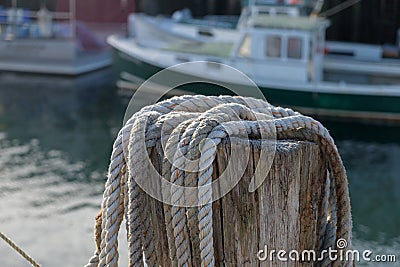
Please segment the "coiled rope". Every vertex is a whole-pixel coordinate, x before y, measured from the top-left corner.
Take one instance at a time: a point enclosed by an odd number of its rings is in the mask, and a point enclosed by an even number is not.
[[[290,139],[311,141],[317,143],[328,160],[329,177],[324,200],[324,211],[319,229],[318,249],[322,249],[335,246],[337,240],[344,239],[349,243],[345,250],[351,249],[351,229],[352,225],[346,172],[335,144],[329,133],[318,121],[288,109],[272,106],[264,101],[247,97],[215,96],[184,96],[172,98],[144,108],[132,116],[120,131],[114,144],[100,213],[96,219],[95,230],[96,251],[86,267],[111,267],[118,266],[118,231],[125,216],[129,251],[129,266],[143,266],[145,261],[148,266],[170,265],[175,266],[193,266],[192,251],[197,251],[200,255],[201,266],[215,266],[213,239],[212,214],[212,190],[210,186],[213,171],[212,164],[216,154],[216,147],[225,137],[239,137],[258,136],[262,133],[276,132],[277,139]],[[147,180],[149,174],[148,149],[155,146],[163,161],[161,174],[164,178],[176,185],[189,186],[199,186],[198,196],[186,196],[180,187],[162,188],[163,199],[175,205],[164,204],[164,216],[171,263],[160,263],[156,257],[154,234],[141,204],[145,194],[135,181],[139,178]],[[325,257],[320,266],[352,266],[352,261],[344,262],[337,260],[332,263]],[[184,208],[182,204],[185,198],[202,203],[198,208],[194,207]],[[190,161],[199,157],[199,161]]]

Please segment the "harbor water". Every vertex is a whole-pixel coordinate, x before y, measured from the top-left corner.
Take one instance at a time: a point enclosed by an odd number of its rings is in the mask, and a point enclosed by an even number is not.
[[[113,141],[122,125],[124,113],[130,98],[119,95],[107,78],[110,73],[99,73],[95,76],[71,80],[63,78],[2,75],[0,81],[0,229],[43,266],[83,266],[94,252],[93,224],[100,205]],[[351,123],[327,123],[328,127],[335,138],[348,173],[353,219],[354,246],[361,251],[367,249],[376,254],[396,254],[398,264],[400,260],[400,179],[400,128],[369,126]],[[0,265],[6,267],[30,265],[0,239]],[[360,266],[397,266],[396,263],[370,263],[360,262]],[[121,263],[126,264],[126,246],[121,238]]]

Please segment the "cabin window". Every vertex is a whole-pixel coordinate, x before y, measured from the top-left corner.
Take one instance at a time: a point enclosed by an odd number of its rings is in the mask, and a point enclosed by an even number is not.
[[[239,54],[238,52],[239,57],[247,57],[247,58],[251,56],[251,37],[248,35],[246,35],[239,49]]]
[[[287,49],[287,57],[291,59],[301,59],[302,57],[303,44],[303,40],[301,38],[297,37],[290,37],[288,38]]]
[[[266,53],[267,57],[276,58],[282,57],[281,56],[281,52],[282,40],[281,36],[274,35],[271,35],[267,36],[267,42]]]

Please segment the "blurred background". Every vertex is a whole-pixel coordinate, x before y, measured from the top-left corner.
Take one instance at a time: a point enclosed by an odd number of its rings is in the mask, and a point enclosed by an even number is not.
[[[149,15],[169,16],[178,10],[189,8],[194,19],[208,15],[220,15],[239,16],[244,3],[238,0],[203,1],[197,0],[162,1],[116,0],[99,1],[95,0],[77,1],[0,1],[0,126],[0,231],[6,234],[44,266],[84,266],[94,251],[93,232],[94,218],[100,206],[113,141],[122,125],[125,111],[133,92],[116,87],[118,75],[112,67],[109,46],[104,39],[111,34],[126,35],[128,30],[128,15],[133,12],[143,12]],[[354,228],[354,244],[357,249],[371,249],[376,254],[395,254],[400,262],[400,137],[400,126],[342,120],[322,119],[323,124],[329,129],[337,144],[348,173]],[[400,26],[400,2],[395,0],[369,0],[357,3],[330,17],[331,25],[326,34],[327,40],[388,46],[396,53],[397,33]],[[2,266],[30,266],[23,259],[0,240],[0,261]],[[50,17],[59,24],[46,34],[46,25],[32,23],[30,11],[36,16],[40,10],[44,12],[41,17],[44,22]],[[326,1],[322,10],[328,10],[346,1]],[[38,44],[48,49],[48,53],[38,58]],[[22,16],[6,13],[13,9],[25,10]],[[70,50],[69,41],[74,52],[67,55],[60,52]],[[12,40],[20,42],[14,47],[8,46]],[[365,266],[380,266],[374,262]],[[398,266],[386,262],[383,266]],[[79,44],[70,41],[78,38]],[[123,263],[127,255],[123,252]]]

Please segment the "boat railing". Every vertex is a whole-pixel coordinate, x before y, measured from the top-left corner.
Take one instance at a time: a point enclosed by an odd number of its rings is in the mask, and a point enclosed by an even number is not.
[[[300,11],[298,7],[294,6],[251,6],[249,8],[252,15],[264,14],[273,15],[283,15],[298,16],[300,15]]]
[[[248,4],[244,3],[244,6],[265,6],[263,5],[272,6],[298,6],[302,7],[309,6],[313,6],[317,0],[247,0]]]
[[[30,38],[35,39],[46,38],[69,39],[74,39],[75,37],[76,26],[75,15],[75,1],[71,0],[69,6],[69,12],[57,12],[49,11],[44,5],[37,11],[17,7],[16,1],[12,1],[12,6],[8,8],[2,8],[0,5],[0,41],[9,41],[17,39],[23,39]]]
[[[238,29],[242,29],[253,26],[252,25],[253,19],[258,16],[261,15],[272,15],[270,16],[279,15],[285,15],[293,17],[297,17],[301,15],[300,8],[296,6],[250,6],[245,8],[244,8],[242,12],[237,25]]]

